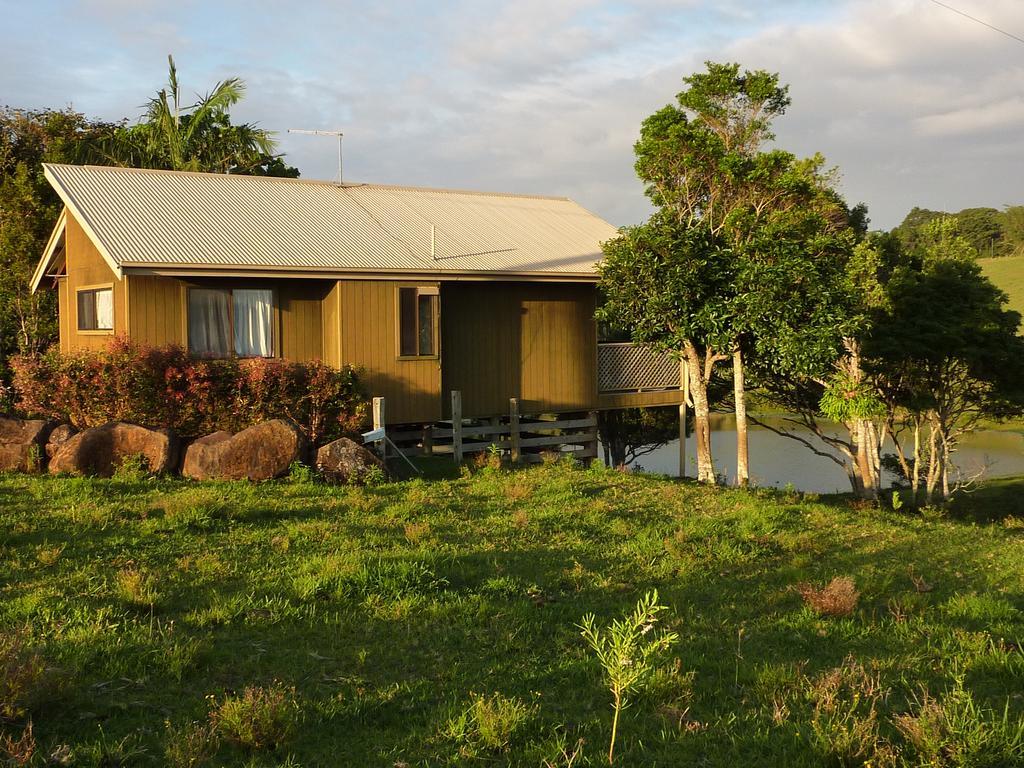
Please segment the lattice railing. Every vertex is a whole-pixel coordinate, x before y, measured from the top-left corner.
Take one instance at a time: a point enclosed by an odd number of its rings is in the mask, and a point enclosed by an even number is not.
[[[649,348],[628,343],[600,343],[598,347],[598,388],[601,393],[624,392],[634,392],[680,388],[680,362],[668,355],[657,352]]]

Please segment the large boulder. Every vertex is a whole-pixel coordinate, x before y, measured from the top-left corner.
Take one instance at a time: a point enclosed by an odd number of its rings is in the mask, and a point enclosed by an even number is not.
[[[285,474],[291,465],[301,457],[304,445],[302,435],[294,425],[282,419],[274,419],[257,424],[233,435],[227,432],[217,432],[198,439],[189,445],[185,453],[181,475],[197,480],[216,479],[236,480],[245,479],[253,481],[268,480]]]
[[[337,482],[350,483],[362,482],[370,470],[374,468],[386,472],[384,462],[376,455],[363,446],[348,438],[341,438],[319,448],[316,457],[316,468],[326,479]]]
[[[38,471],[42,468],[47,438],[54,426],[53,422],[42,420],[27,420],[11,417],[0,417],[0,471]]]
[[[166,431],[159,431],[121,422],[112,422],[99,427],[89,428],[72,436],[59,446],[50,460],[49,471],[54,474],[63,473],[109,477],[129,456],[141,455],[151,473],[163,473],[171,470],[175,464],[176,446],[173,435]]]

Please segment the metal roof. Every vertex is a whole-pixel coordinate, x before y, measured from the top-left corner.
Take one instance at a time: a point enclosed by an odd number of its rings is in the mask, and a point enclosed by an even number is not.
[[[393,272],[427,274],[503,273],[570,278],[595,278],[601,243],[617,235],[615,227],[566,198],[561,198],[361,184],[322,182],[264,177],[104,167],[45,164],[46,177],[116,271],[135,268],[325,272]]]

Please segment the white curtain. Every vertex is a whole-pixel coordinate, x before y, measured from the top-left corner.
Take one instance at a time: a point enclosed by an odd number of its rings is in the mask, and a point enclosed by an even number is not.
[[[234,328],[234,348],[236,355],[244,357],[268,357],[272,355],[272,307],[273,295],[270,289],[234,289],[233,294]]]
[[[94,294],[95,299],[96,329],[113,329],[114,325],[113,320],[113,291],[109,289],[97,290]]]
[[[188,305],[189,347],[192,352],[202,355],[216,357],[227,357],[230,353],[230,327],[228,299],[229,295],[227,291],[216,289],[193,288],[188,291]]]

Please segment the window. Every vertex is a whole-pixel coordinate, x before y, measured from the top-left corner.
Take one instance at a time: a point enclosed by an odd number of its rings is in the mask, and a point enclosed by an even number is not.
[[[85,289],[77,291],[77,326],[79,331],[113,331],[113,291],[111,286],[102,288]]]
[[[436,287],[399,287],[399,356],[404,357],[431,357],[437,355],[436,324],[438,301],[438,291]]]
[[[213,357],[226,357],[233,353],[241,357],[269,357],[273,355],[273,291],[269,289],[241,289],[191,288],[188,292],[188,325],[189,349],[196,354]]]

